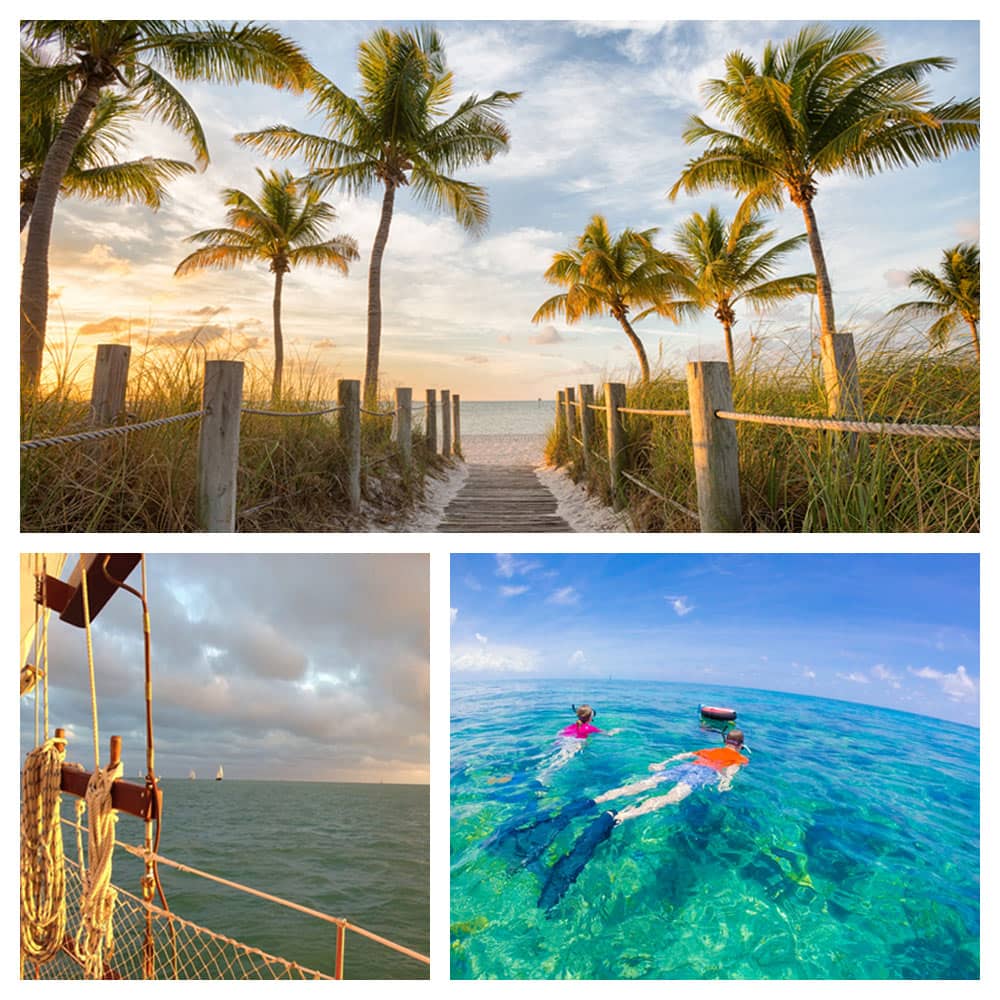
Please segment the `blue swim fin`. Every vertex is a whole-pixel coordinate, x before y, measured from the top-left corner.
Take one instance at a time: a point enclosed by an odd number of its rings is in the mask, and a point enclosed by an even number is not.
[[[485,846],[497,849],[512,856],[522,865],[530,865],[537,860],[564,827],[575,817],[593,808],[596,803],[590,798],[581,798],[566,805],[559,812],[529,817],[521,816],[502,826],[487,840]]]
[[[608,811],[603,814],[583,832],[569,854],[562,856],[551,869],[539,899],[538,906],[549,911],[560,901],[567,890],[576,880],[600,844],[609,837],[615,824],[615,813]]]

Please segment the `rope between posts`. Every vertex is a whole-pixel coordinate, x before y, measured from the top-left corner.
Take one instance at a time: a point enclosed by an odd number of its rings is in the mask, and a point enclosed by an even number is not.
[[[378,411],[372,411],[361,407],[360,412],[365,414],[377,417],[391,417],[395,416],[396,410]]]
[[[160,418],[135,424],[123,425],[50,438],[25,441],[20,443],[21,451],[56,445],[98,440],[104,438],[119,435],[126,435],[135,431],[143,430],[200,417],[207,414],[208,410],[199,410],[164,418]]]
[[[680,512],[696,520],[700,520],[700,515],[661,493],[652,487],[633,476],[626,471],[622,471],[620,474],[634,484],[675,508]]]
[[[719,410],[714,412],[719,419],[802,428],[934,438],[951,438],[967,440],[980,440],[980,430],[978,426],[965,427],[944,425],[908,424],[844,420],[829,418],[804,418],[741,413]]]
[[[690,409],[665,410],[643,409],[619,407],[617,412],[626,414],[656,416],[683,417],[690,417]]]
[[[284,412],[265,409],[258,409],[245,407],[241,409],[241,413],[274,417],[294,417],[317,416],[335,412],[343,408],[339,406],[310,411],[290,411]]]

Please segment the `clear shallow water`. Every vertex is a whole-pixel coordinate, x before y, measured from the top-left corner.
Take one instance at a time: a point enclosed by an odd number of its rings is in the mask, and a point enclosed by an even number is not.
[[[171,859],[348,920],[402,945],[429,954],[429,816],[427,786],[168,779],[163,781],[165,812],[160,852]],[[182,917],[271,953],[332,974],[335,950],[334,926],[161,865],[160,871],[169,906]],[[345,952],[346,978],[427,978],[427,967],[349,932]],[[119,849],[114,858],[114,882],[139,896],[140,863]],[[117,837],[125,843],[142,844],[142,824],[131,816],[120,816]],[[76,859],[75,838],[67,837],[66,851]],[[73,818],[72,806],[66,804],[62,815]]]
[[[453,978],[977,978],[979,974],[979,761],[978,730],[880,708],[743,689],[631,682],[456,683],[452,696],[452,847],[451,902]],[[567,853],[599,812],[574,817],[544,850],[536,873],[523,865],[523,851],[494,832],[512,820],[547,814],[567,803],[648,776],[647,764],[681,751],[718,744],[718,737],[698,731],[697,707],[700,702],[734,706],[753,753],[728,794],[701,788],[680,804],[617,826],[549,913],[538,905],[545,872]],[[592,737],[581,751],[560,764],[552,737],[573,718],[569,704],[585,700],[598,707],[597,726],[625,730],[615,737]]]

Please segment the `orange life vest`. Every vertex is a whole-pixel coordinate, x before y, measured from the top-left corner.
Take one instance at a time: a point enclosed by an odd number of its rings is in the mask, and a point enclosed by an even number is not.
[[[731,765],[746,765],[750,760],[738,752],[727,746],[705,749],[695,751],[695,763],[707,766],[720,771]]]

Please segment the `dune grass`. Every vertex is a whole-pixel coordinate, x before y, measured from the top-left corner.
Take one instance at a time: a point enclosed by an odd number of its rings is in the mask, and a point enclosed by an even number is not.
[[[345,456],[338,438],[335,416],[280,418],[244,414],[241,425],[236,526],[238,531],[350,531],[397,524],[422,496],[425,475],[447,463],[441,456],[428,454],[421,431],[414,427],[413,467],[405,470],[391,441],[391,418],[362,417],[362,513],[351,514],[344,480]],[[196,508],[199,419],[86,443],[50,446],[21,452],[21,530],[42,532],[197,532]],[[133,353],[126,404],[128,423],[200,410],[204,361],[203,352],[191,349]],[[49,438],[88,429],[89,407],[78,391],[79,374],[61,359],[54,381],[22,409],[21,440]],[[313,369],[289,367],[281,410],[311,410],[329,406],[336,397],[335,380]],[[252,406],[269,407],[270,372],[245,363],[244,398]]]
[[[805,532],[973,532],[979,530],[979,442],[859,435],[856,462],[838,442],[839,435],[739,422],[737,426],[744,531]],[[859,347],[859,369],[868,420],[967,426],[979,424],[979,368],[964,349],[943,353],[910,346],[900,350],[884,335],[870,338]],[[636,531],[698,531],[698,522],[680,509],[697,512],[689,419],[627,415],[624,469],[668,499],[661,499],[626,481],[622,491]],[[744,358],[734,382],[734,404],[737,411],[794,416],[826,416],[818,361],[790,356],[764,365],[757,349]],[[603,416],[597,412],[597,456],[585,470],[579,445],[557,439],[554,430],[547,441],[546,457],[607,502],[611,502]],[[647,409],[683,409],[688,405],[684,371],[663,370],[648,385],[629,385],[626,406]]]

